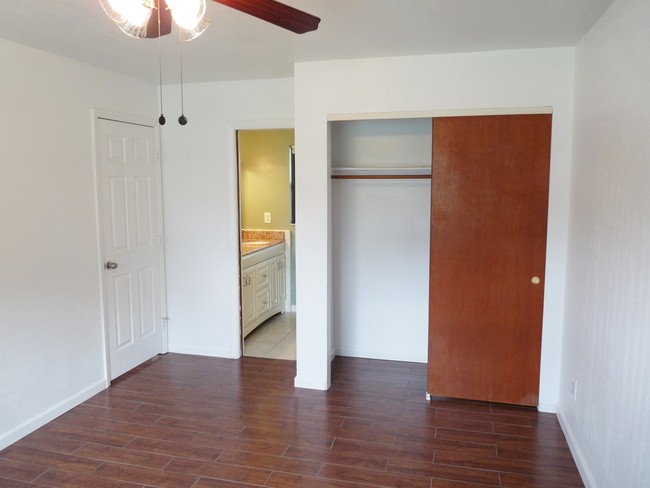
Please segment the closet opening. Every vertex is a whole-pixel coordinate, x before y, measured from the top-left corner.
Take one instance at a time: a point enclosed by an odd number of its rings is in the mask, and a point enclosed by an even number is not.
[[[332,321],[334,354],[344,356],[426,363],[427,358],[430,215],[430,189],[432,122],[430,117],[374,120],[330,121],[331,146],[332,258]]]

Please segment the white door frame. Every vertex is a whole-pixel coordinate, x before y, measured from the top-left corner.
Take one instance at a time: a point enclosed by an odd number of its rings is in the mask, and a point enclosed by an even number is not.
[[[160,153],[160,130],[155,119],[101,109],[91,109],[92,138],[93,150],[93,168],[95,184],[96,237],[98,245],[98,264],[101,312],[104,346],[104,374],[107,386],[111,384],[107,312],[106,307],[106,290],[104,276],[105,251],[103,241],[103,227],[99,157],[98,120],[103,119],[124,123],[151,127],[155,129],[154,134],[155,162],[157,168],[158,212],[158,223],[162,240],[160,247],[161,311],[162,353],[168,353],[167,300],[164,235],[162,195],[162,173]]]
[[[243,130],[288,129],[295,129],[294,119],[278,119],[268,120],[261,119],[259,120],[246,120],[228,121],[226,125],[228,146],[228,156],[231,186],[231,194],[234,198],[231,202],[231,226],[235,228],[232,238],[233,248],[238,250],[235,254],[238,260],[231,269],[235,272],[231,274],[232,291],[231,298],[231,306],[234,311],[231,317],[236,317],[231,326],[230,347],[233,352],[233,357],[237,358],[241,357],[243,353],[242,349],[240,303],[241,270],[240,259],[240,231],[241,227],[240,216],[240,206],[238,169],[239,161],[238,154],[237,131]]]

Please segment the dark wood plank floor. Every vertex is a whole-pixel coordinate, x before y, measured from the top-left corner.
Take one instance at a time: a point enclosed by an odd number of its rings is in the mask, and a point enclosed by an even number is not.
[[[426,365],[350,358],[336,358],[332,367],[332,387],[328,392],[294,389],[295,362],[253,358],[233,360],[170,354],[153,359],[118,379],[110,388],[0,452],[0,487],[160,487],[229,488],[259,486],[280,488],[303,487],[479,488],[484,487],[583,487],[582,483],[555,416],[526,408],[444,399],[425,400]]]

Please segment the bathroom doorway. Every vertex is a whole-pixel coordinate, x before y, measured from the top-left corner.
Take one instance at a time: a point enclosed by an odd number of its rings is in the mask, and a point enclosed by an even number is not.
[[[295,360],[296,354],[295,331],[296,316],[295,311],[295,212],[293,184],[293,170],[295,162],[294,129],[247,129],[237,131],[237,151],[239,182],[239,207],[241,258],[240,264],[241,276],[240,280],[242,349],[243,355],[279,359]]]

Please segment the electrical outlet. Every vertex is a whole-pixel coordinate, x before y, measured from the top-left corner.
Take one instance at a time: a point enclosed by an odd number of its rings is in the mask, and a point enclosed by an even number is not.
[[[264,215],[264,223],[268,223],[267,224],[271,223],[271,213],[269,212],[265,212]]]
[[[571,393],[573,398],[573,402],[577,400],[577,392],[578,380],[576,379],[574,379],[571,385]]]

